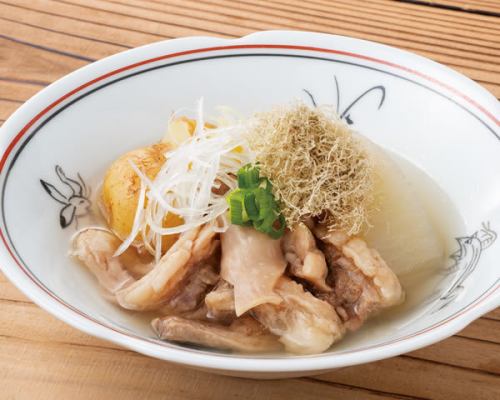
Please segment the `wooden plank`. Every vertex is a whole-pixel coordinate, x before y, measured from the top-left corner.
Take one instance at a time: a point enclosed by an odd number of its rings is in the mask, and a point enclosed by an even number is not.
[[[0,272],[0,301],[6,301],[15,303],[18,302],[33,304],[29,298],[27,297],[18,289]]]
[[[66,4],[75,4],[92,10],[105,11],[116,15],[129,17],[133,16],[137,16],[144,20],[161,23],[175,24],[184,27],[194,26],[201,19],[192,17],[189,13],[159,13],[144,7],[133,7],[123,3],[102,1],[98,0],[56,0]],[[256,29],[247,29],[240,25],[236,25],[222,24],[204,17],[203,31],[209,34],[224,35],[229,37],[246,35]]]
[[[443,27],[439,24],[423,20],[414,19],[411,24],[404,22],[403,16],[392,13],[367,13],[365,8],[360,6],[360,3],[337,3],[333,4],[313,4],[309,3],[303,7],[302,15],[320,16],[333,21],[341,18],[345,20],[355,20],[364,25],[375,28],[386,28],[390,24],[390,30],[386,29],[386,33],[399,32],[406,32],[414,34],[414,42],[434,43],[431,39],[441,39],[466,44],[476,44],[480,47],[498,44],[493,34],[496,30],[492,29],[487,32],[480,32],[472,37],[462,30],[456,24]],[[274,10],[283,10],[290,6],[297,7],[301,7],[301,2],[297,0],[286,2],[283,0],[272,0],[271,4]],[[250,0],[238,0],[243,3],[248,4]]]
[[[486,319],[482,318],[475,321],[475,323],[468,326],[463,330],[459,334],[460,336],[472,338],[479,339],[487,341],[494,343],[500,344],[500,321],[490,319]]]
[[[21,291],[17,289],[14,285],[7,281],[0,281],[0,301],[5,300],[11,302],[19,302],[32,303]]]
[[[454,336],[435,344],[407,354],[411,357],[443,364],[481,371],[500,375],[500,358],[498,354],[499,348],[497,344],[456,336]]]
[[[78,18],[53,15],[49,11],[31,10],[15,4],[10,5],[6,4],[0,5],[1,13],[1,18],[44,29],[54,30],[60,33],[78,38],[122,46],[128,48],[137,46],[164,38],[164,37],[156,35],[138,32],[133,32],[125,29],[112,27],[90,21],[85,21]]]
[[[477,400],[488,400],[500,398],[500,377],[482,372],[449,366],[429,361],[425,361],[403,356],[372,363],[337,370],[328,374],[322,375],[315,378],[331,382],[337,382],[352,386],[360,386],[380,391],[402,395],[409,395],[424,398],[439,400],[452,400],[470,398]]]
[[[31,82],[37,82],[41,84],[48,84],[76,69],[87,64],[85,61],[54,53],[45,50],[2,38],[0,36],[0,58],[2,61],[0,64],[0,79],[12,81]]]
[[[484,316],[487,318],[498,320],[500,321],[500,307],[499,307],[494,310]]]
[[[6,99],[0,98],[0,119],[6,120],[21,104],[21,102]]]
[[[39,91],[42,87],[38,85],[27,83],[14,82],[0,79],[0,97],[2,97],[11,100],[15,100],[23,102],[30,98]]]
[[[0,326],[0,337],[14,337],[18,339],[28,340],[43,343],[51,343],[70,344],[83,346],[100,347],[120,349],[120,347],[109,342],[95,338],[76,329],[59,320],[29,301],[8,301],[0,299],[0,320],[4,322]],[[32,334],[36,331],[36,335]]]
[[[52,31],[18,23],[2,18],[0,25],[0,33],[4,36],[28,43],[35,46],[43,46],[44,48],[59,52],[61,47],[61,43],[64,43],[64,53],[71,57],[84,57],[84,61],[92,61],[126,49],[127,48],[121,45],[110,44],[92,40],[70,36]]]
[[[229,36],[241,36],[257,30],[264,30],[269,29],[269,22],[256,19],[247,18],[236,15],[232,15],[227,7],[221,7],[214,3],[206,4],[200,1],[174,0],[169,0],[168,3],[164,2],[133,0],[105,0],[92,3],[93,6],[105,9],[120,9],[123,13],[132,14],[138,11],[142,15],[154,18],[165,18],[165,16],[175,16],[182,17],[189,16],[195,19],[213,22],[212,29],[226,29]],[[73,2],[78,1],[78,4],[87,4],[87,2],[80,2],[80,0],[65,0]],[[183,20],[189,24],[192,20]],[[279,26],[279,21],[275,21],[277,26]],[[247,28],[244,30],[239,30],[242,28]]]
[[[498,2],[479,0],[470,1],[450,0],[401,0],[399,1],[414,3],[433,7],[437,6],[441,6],[448,9],[473,13],[488,15],[496,15],[500,16],[500,6]]]
[[[437,4],[443,4],[447,3],[449,4],[458,6],[468,11],[472,10],[491,11],[496,12],[500,11],[500,3],[496,0],[432,0]]]
[[[217,36],[228,36],[221,33],[213,32],[209,29],[195,28],[195,26],[199,26],[199,20],[193,22],[193,24],[186,26],[179,24],[176,18],[155,19],[102,10],[64,1],[52,0],[50,3],[50,14],[68,17],[78,16],[79,19],[95,22],[116,28],[120,28],[145,33],[157,35],[164,38],[206,34],[211,34]],[[16,4],[32,10],[43,11],[47,11],[47,3],[42,0],[16,0]]]
[[[494,19],[489,16],[474,13],[458,12],[455,10],[450,10],[445,8],[431,7],[423,7],[422,4],[419,4],[419,0],[413,1],[371,0],[364,0],[363,5],[371,8],[373,6],[381,8],[391,9],[396,12],[405,13],[418,13],[429,16],[429,18],[448,19],[467,25],[472,24],[476,26],[485,24],[495,26]],[[314,3],[323,3],[328,2],[328,0],[309,0]]]
[[[390,15],[399,17],[401,21],[418,22],[429,21],[431,26],[461,27],[467,32],[490,32],[498,29],[493,19],[480,16],[464,14],[431,8],[416,6],[411,4],[403,3],[390,2],[386,0],[369,0],[362,2],[351,2],[348,0],[336,0],[336,4],[340,4],[343,7],[352,7],[373,15]],[[317,4],[330,5],[332,3],[321,0],[314,0],[306,3],[312,5]],[[482,20],[478,21],[477,17]]]
[[[395,397],[372,391],[356,389],[339,385],[329,385],[309,379],[293,379],[282,381],[261,381],[257,384],[253,380],[224,377],[215,377],[211,374],[188,369],[126,351],[85,347],[47,343],[42,344],[35,342],[12,338],[0,337],[0,346],[2,353],[0,360],[0,382],[7,382],[11,384],[2,386],[2,397],[7,398],[18,398],[21,387],[23,398],[37,399],[41,393],[51,394],[52,398],[65,399],[105,399],[118,398],[122,400],[142,398],[153,399],[192,400],[221,398],[256,399],[289,399],[291,394],[297,398],[304,399],[332,398],[377,400]]]

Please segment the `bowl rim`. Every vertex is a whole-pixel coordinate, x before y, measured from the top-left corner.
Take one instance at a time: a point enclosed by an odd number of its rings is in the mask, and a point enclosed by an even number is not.
[[[27,131],[44,115],[69,97],[99,81],[132,68],[164,59],[206,52],[258,48],[305,51],[354,56],[370,61],[376,61],[428,79],[457,95],[481,112],[498,127],[500,122],[495,116],[499,114],[497,100],[487,91],[469,79],[446,67],[420,56],[382,44],[341,36],[309,32],[287,31],[263,31],[237,39],[224,39],[208,37],[191,37],[157,42],[116,54],[78,69],[53,83],[29,100],[14,113],[0,129],[0,149],[2,156],[0,163],[0,176],[4,174],[9,160],[9,154]],[[319,371],[382,359],[420,348],[438,341],[454,334],[478,317],[500,305],[500,279],[488,290],[463,309],[451,316],[406,338],[368,347],[345,354],[324,354],[309,356],[295,356],[287,358],[265,358],[257,356],[231,355],[194,351],[178,346],[166,346],[106,325],[64,302],[37,282],[12,252],[1,228],[0,237],[3,243],[0,254],[0,269],[26,295],[45,310],[72,326],[89,334],[150,356],[174,362],[198,367],[222,370],[248,372],[284,372]],[[449,85],[409,67],[361,53],[349,52],[332,48],[336,40],[365,45],[372,49],[388,51],[396,58],[410,58],[424,63],[429,69],[438,70],[459,80],[468,89],[473,87],[476,95],[465,94]],[[106,70],[108,66],[122,65],[75,87],[74,82],[81,82],[85,75],[93,75],[99,70]],[[159,51],[167,51],[161,56],[152,57],[130,64],[129,56],[133,59],[142,52],[152,54]],[[66,93],[40,111],[40,104],[47,103],[45,97],[49,98],[63,88]],[[328,42],[324,48],[306,44],[312,39]],[[474,99],[478,97],[490,104],[486,106]]]

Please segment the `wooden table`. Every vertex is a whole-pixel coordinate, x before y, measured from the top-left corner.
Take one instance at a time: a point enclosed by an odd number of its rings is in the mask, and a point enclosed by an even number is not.
[[[223,37],[234,37],[265,29],[292,29],[328,32],[372,40],[410,50],[452,67],[473,79],[500,98],[500,1],[418,0],[397,1],[379,0],[276,0],[272,1],[256,0],[148,0],[0,0],[0,124],[27,99],[56,79],[88,63],[129,48],[164,39],[190,35],[213,35]],[[339,370],[319,377],[276,381],[256,381],[224,377],[187,369],[143,356],[86,335],[57,320],[36,306],[0,275],[0,399],[133,399],[137,398],[200,399],[230,398],[247,399],[395,399],[500,399],[500,308],[481,318],[456,335],[438,344],[401,356],[378,362]]]

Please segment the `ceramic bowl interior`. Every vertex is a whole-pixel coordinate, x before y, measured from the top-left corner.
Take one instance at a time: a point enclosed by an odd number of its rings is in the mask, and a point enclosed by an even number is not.
[[[495,98],[473,82],[451,70],[426,59],[390,47],[343,37],[297,32],[264,32],[239,39],[191,38],[157,43],[122,53],[85,67],[53,84],[22,106],[1,128],[1,233],[4,244],[1,250],[1,267],[5,274],[32,299],[53,314],[81,330],[155,357],[233,374],[270,374],[300,375],[373,360],[409,351],[449,336],[474,319],[498,305],[500,242],[495,239],[500,228],[500,108]],[[366,328],[349,336],[325,354],[303,357],[284,355],[250,356],[233,355],[158,341],[149,326],[150,316],[139,316],[122,310],[104,300],[92,275],[67,256],[69,240],[77,229],[95,224],[98,218],[94,200],[104,171],[115,158],[129,150],[157,141],[162,135],[172,110],[192,106],[202,95],[209,110],[218,105],[228,105],[247,114],[296,99],[315,104],[333,104],[351,127],[392,152],[425,175],[442,194],[432,207],[446,235],[451,257],[427,283],[411,289],[404,312],[393,312],[370,322]],[[64,183],[56,172],[57,165],[75,184]]]

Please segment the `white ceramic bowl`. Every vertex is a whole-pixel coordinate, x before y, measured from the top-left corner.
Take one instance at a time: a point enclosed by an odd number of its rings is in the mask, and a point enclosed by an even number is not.
[[[59,80],[26,102],[2,127],[0,137],[1,233],[0,265],[6,276],[31,299],[58,318],[83,331],[153,357],[232,375],[270,378],[314,374],[340,367],[373,361],[417,349],[452,335],[472,321],[500,304],[500,240],[495,241],[500,222],[500,110],[498,100],[474,82],[448,68],[416,55],[375,43],[344,37],[312,33],[275,31],[258,33],[236,40],[196,37],[159,42],[121,53],[85,67]],[[225,104],[247,113],[296,98],[321,103],[339,104],[339,111],[358,131],[417,166],[434,180],[452,201],[440,207],[456,208],[460,221],[460,232],[449,232],[457,237],[454,267],[442,277],[427,300],[365,334],[353,335],[324,354],[312,356],[242,356],[199,350],[157,340],[145,321],[117,308],[103,300],[91,275],[67,257],[68,242],[75,229],[92,223],[93,214],[87,212],[90,188],[95,192],[102,173],[112,160],[127,150],[156,141],[161,137],[171,111],[180,107],[191,106],[201,95],[210,106]],[[69,178],[84,181],[86,188],[61,181],[54,169],[58,164]]]

